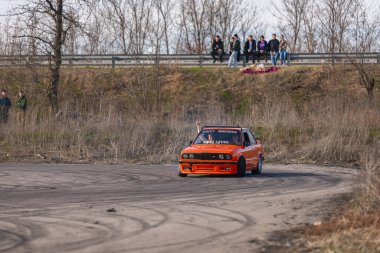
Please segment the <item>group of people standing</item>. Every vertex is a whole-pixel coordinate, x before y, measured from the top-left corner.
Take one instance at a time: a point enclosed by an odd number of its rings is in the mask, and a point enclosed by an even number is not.
[[[11,99],[8,97],[6,89],[1,91],[0,104],[0,122],[1,124],[5,124],[8,122],[10,109],[12,105]],[[25,96],[23,91],[19,90],[19,97],[16,103],[17,112],[16,115],[17,122],[19,122],[24,123],[25,119],[25,114],[27,107],[27,101],[26,96]]]
[[[287,50],[288,44],[283,35],[282,34],[280,38],[280,42],[277,38],[276,34],[272,34],[272,38],[268,43],[265,39],[263,35],[261,35],[259,40],[256,44],[256,41],[251,34],[249,35],[244,45],[243,50],[245,57],[246,62],[248,63],[250,59],[255,63],[255,59],[259,62],[261,58],[264,58],[265,62],[267,62],[268,54],[270,55],[270,59],[273,66],[277,66],[277,61],[280,57],[282,66],[286,64],[287,56]],[[237,34],[235,34],[231,37],[229,46],[230,56],[228,64],[228,67],[236,67],[238,62],[240,58],[241,50],[241,43],[239,38]],[[214,39],[212,44],[211,55],[213,58],[215,64],[218,56],[220,62],[224,61],[223,60],[223,56],[225,53],[224,48],[224,44],[219,35],[216,35]]]

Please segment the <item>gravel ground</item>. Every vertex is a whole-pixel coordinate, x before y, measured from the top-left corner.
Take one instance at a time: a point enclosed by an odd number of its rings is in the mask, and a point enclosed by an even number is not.
[[[116,252],[257,252],[272,232],[316,221],[326,216],[333,208],[331,200],[339,194],[349,191],[354,183],[357,172],[351,169],[310,165],[264,165],[263,174],[259,176],[247,175],[243,178],[224,176],[190,176],[183,178],[176,176],[176,165],[114,165],[0,164],[0,252],[36,252],[40,253],[67,252],[109,253]]]

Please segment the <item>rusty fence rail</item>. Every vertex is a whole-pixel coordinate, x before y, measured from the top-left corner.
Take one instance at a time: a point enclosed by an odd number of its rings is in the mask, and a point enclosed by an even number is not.
[[[219,66],[226,66],[229,55],[225,54],[223,57],[224,62],[219,64],[219,60],[214,64],[211,56],[206,54],[196,55],[198,54],[177,54],[161,55],[144,54],[142,55],[66,55],[62,56],[62,66],[69,67],[114,67],[151,66],[158,64],[168,65],[189,66],[202,66],[206,67]],[[320,65],[327,64],[331,65],[338,64],[348,64],[354,59],[366,64],[380,64],[380,52],[376,53],[354,54],[340,54],[316,53],[312,54],[308,53],[289,53],[287,56],[287,65]],[[26,55],[0,55],[0,67],[15,67],[38,66],[49,66],[51,62],[51,57],[40,55],[36,56]],[[245,57],[242,53],[238,66],[246,66]],[[262,58],[259,63],[270,64],[269,55],[266,63]],[[256,58],[256,63],[258,62]]]

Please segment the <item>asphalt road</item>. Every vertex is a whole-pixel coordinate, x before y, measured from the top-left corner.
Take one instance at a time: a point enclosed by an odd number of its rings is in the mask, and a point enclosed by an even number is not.
[[[263,176],[253,176],[249,174],[243,178],[223,176],[189,176],[185,178],[176,177],[176,165],[159,166],[149,165],[114,166],[106,165],[60,165],[0,164],[0,252],[36,252],[40,253],[73,252],[103,253],[118,252],[256,252],[265,242],[268,235],[274,231],[285,229],[305,223],[311,223],[325,216],[332,210],[331,199],[338,194],[349,191],[355,180],[355,171],[349,169],[308,165],[264,165]],[[116,212],[106,212],[113,207]]]

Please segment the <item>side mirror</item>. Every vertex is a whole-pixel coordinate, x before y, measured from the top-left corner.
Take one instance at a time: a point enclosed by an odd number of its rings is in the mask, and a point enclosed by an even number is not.
[[[250,145],[250,144],[248,141],[244,141],[244,147],[246,147]]]
[[[193,141],[191,139],[189,143],[191,146],[193,143]]]

